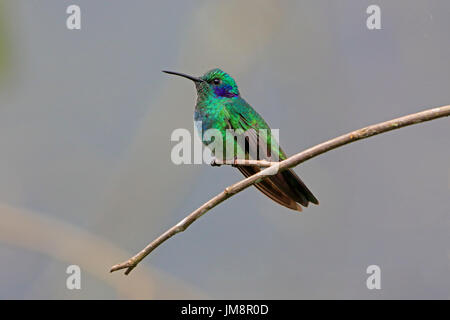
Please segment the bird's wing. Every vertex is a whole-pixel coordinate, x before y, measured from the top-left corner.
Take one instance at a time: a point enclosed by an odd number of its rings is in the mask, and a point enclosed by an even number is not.
[[[285,159],[286,155],[279,146],[277,139],[273,135],[271,129],[261,116],[247,103],[242,99],[235,102],[226,104],[226,106],[229,116],[229,121],[231,129],[234,129],[237,135],[245,136],[245,139],[237,139],[237,143],[246,156],[251,159],[273,161],[280,161]]]
[[[226,105],[229,116],[229,124],[232,129],[237,130],[242,130],[242,134],[245,134],[245,139],[238,139],[238,144],[241,140],[240,146],[245,152],[246,157],[253,159],[272,161],[279,161],[284,160],[286,156],[279,146],[277,141],[272,135],[270,128],[261,116],[249,105],[243,100]],[[289,208],[296,210],[301,211],[301,207],[297,203],[308,206],[309,201],[318,204],[318,200],[314,196],[293,170],[290,169],[276,174],[269,178],[255,185],[262,192],[275,201]],[[238,166],[238,169],[247,177],[259,172],[261,169],[255,166]],[[243,140],[246,145],[241,145]]]

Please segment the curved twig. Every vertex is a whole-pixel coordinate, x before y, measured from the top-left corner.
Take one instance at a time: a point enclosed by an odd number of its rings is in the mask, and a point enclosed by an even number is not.
[[[227,199],[267,177],[284,170],[294,167],[307,160],[334,149],[350,143],[386,132],[419,123],[432,120],[450,115],[450,105],[438,107],[373,125],[354,131],[324,142],[292,156],[285,160],[270,166],[267,168],[228,187],[223,191],[191,213],[177,224],[165,232],[149,244],[137,254],[125,262],[115,265],[110,270],[110,272],[126,269],[125,274],[129,274],[145,257],[164,242],[176,234],[185,230],[196,220],[213,208]],[[224,164],[237,164],[232,159],[230,163],[225,162]]]
[[[279,162],[272,162],[265,160],[248,160],[242,159],[226,160],[214,159],[211,165],[214,166],[228,165],[235,166],[252,166],[265,167],[269,167],[273,165],[279,164]]]

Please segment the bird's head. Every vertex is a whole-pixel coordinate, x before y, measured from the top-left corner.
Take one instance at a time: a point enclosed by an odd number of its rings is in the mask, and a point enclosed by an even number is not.
[[[176,75],[192,80],[195,84],[199,98],[231,98],[238,97],[239,93],[237,85],[233,78],[222,70],[216,68],[206,72],[203,76],[199,77],[195,77],[180,73],[176,72],[168,71],[163,72]]]

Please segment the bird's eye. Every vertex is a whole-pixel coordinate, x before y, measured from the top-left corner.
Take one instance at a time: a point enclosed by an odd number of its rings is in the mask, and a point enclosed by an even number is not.
[[[217,78],[214,78],[216,79],[212,79],[214,80],[212,81],[214,85],[220,85],[221,83],[221,79]]]

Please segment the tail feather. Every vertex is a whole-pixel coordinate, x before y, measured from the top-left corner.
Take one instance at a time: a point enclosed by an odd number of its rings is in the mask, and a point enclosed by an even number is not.
[[[307,207],[310,201],[311,202],[319,205],[319,202],[311,192],[296,174],[294,171],[289,169],[265,179],[254,185],[267,196],[278,203],[293,210],[302,211],[300,204]],[[238,169],[247,177],[259,172],[261,169],[255,166],[237,166]]]
[[[293,190],[301,197],[304,202],[305,203],[299,202],[306,207],[307,207],[309,202],[311,202],[317,205],[320,203],[312,193],[298,176],[293,170],[290,169],[285,171],[281,172],[281,174],[287,182],[292,189]]]
[[[276,202],[288,208],[298,211],[302,211],[302,207],[288,195],[283,192],[271,179],[272,178],[267,178],[256,184],[255,185],[261,192]],[[248,166],[237,166],[240,171],[244,174],[244,176],[248,177],[260,171],[260,167]]]

